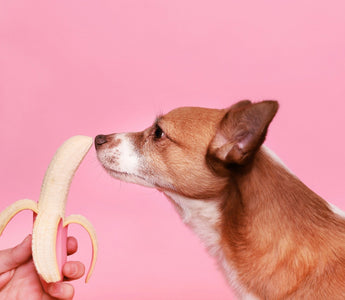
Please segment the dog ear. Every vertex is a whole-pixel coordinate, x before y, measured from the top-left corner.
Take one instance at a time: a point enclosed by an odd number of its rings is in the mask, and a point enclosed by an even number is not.
[[[221,121],[218,128],[215,136],[209,146],[208,153],[208,157],[224,163],[227,165],[234,164],[243,165],[254,155],[264,141],[266,136],[267,130],[270,123],[274,117],[279,107],[278,102],[274,101],[265,101],[257,103],[252,103],[249,101],[242,101],[232,105]]]

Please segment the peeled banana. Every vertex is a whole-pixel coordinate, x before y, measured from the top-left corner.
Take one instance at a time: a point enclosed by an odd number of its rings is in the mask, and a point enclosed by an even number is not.
[[[82,136],[74,136],[64,142],[62,146],[58,149],[48,167],[42,184],[40,196],[38,202],[27,199],[20,200],[5,208],[0,214],[0,236],[10,220],[20,211],[28,209],[34,211],[34,220],[32,236],[32,255],[35,266],[38,273],[46,283],[62,281],[62,267],[66,261],[67,255],[66,242],[67,244],[67,225],[74,223],[80,224],[86,229],[91,239],[93,251],[91,265],[85,280],[87,283],[94,269],[96,260],[98,247],[96,235],[94,228],[90,222],[84,217],[80,215],[71,215],[65,218],[65,209],[69,188],[74,175],[81,162],[89,150],[93,142],[92,137]]]

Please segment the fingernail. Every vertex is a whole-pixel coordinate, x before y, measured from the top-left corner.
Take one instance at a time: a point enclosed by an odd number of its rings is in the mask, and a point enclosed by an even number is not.
[[[50,294],[54,296],[55,295],[60,295],[62,291],[62,289],[61,285],[57,284],[53,284],[49,286],[48,290]]]
[[[71,264],[67,265],[69,275],[72,276],[76,274],[77,272],[77,268],[74,264]]]
[[[28,235],[22,242],[21,244],[24,244],[31,240],[31,235]]]

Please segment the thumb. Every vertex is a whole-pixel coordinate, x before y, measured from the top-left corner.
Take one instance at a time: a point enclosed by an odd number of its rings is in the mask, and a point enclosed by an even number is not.
[[[29,260],[31,257],[31,234],[24,239],[22,243],[12,248],[7,249],[3,250],[0,251],[0,275],[6,275],[2,273],[7,272],[15,268]]]

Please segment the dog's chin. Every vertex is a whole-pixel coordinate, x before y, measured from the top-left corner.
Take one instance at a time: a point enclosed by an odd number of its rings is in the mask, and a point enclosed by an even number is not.
[[[119,171],[105,167],[104,167],[107,172],[113,177],[120,180],[125,182],[132,183],[147,187],[153,188],[157,188],[154,184],[150,182],[142,176],[125,172]]]

